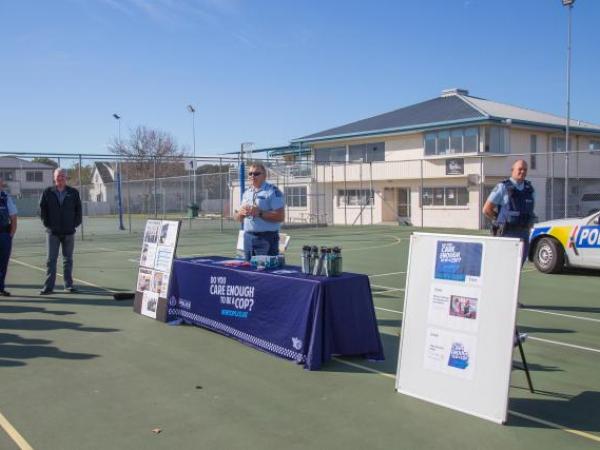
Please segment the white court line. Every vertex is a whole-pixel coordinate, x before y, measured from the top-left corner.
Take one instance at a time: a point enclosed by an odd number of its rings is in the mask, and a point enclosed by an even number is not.
[[[371,284],[372,287],[375,287],[384,289],[392,291],[402,290],[403,291],[406,289],[402,288],[395,288],[388,286],[379,285],[375,284]]]
[[[398,311],[384,308],[380,307],[375,307],[376,310],[380,310],[388,312],[397,313],[403,315],[403,312]]]
[[[593,348],[589,347],[580,346],[578,345],[565,343],[563,342],[545,339],[544,338],[540,338],[529,335],[528,339],[541,342],[557,345],[582,350],[589,351],[597,353],[600,353],[600,349]]]
[[[369,278],[376,277],[386,276],[391,275],[402,274],[406,274],[405,270],[400,272],[396,272],[388,273],[381,274],[369,275],[368,274]]]
[[[598,319],[586,317],[553,312],[539,309],[525,308],[521,308],[522,311],[534,312],[544,314],[553,315],[570,318],[575,319],[590,321],[600,323],[600,319]]]
[[[527,308],[520,308],[520,310],[530,312],[544,314],[552,315],[574,319],[594,322],[596,323],[600,323],[600,319],[586,317],[582,316],[559,313],[538,309]],[[371,284],[371,286],[383,289],[386,289],[386,291],[381,291],[373,292],[376,294],[401,290],[404,291],[404,289],[398,288],[393,288],[389,286]]]
[[[113,293],[118,292],[104,287],[103,287],[87,281],[74,277],[73,280],[83,284],[103,290],[109,292]],[[46,269],[41,267],[35,266],[18,260],[10,257],[10,261],[23,266],[36,270],[46,273]],[[57,272],[57,276],[64,277],[64,275]]]
[[[392,289],[380,291],[375,291],[374,293],[375,295],[382,294],[390,293],[391,292],[404,291],[404,289],[396,288],[398,289]]]
[[[589,347],[582,346],[551,340],[536,337],[529,335],[527,339],[546,343],[561,346],[587,351],[598,353],[600,353],[600,349]],[[402,315],[404,312],[395,310],[378,307],[375,307],[376,310],[380,310],[388,312],[396,313]]]
[[[15,443],[21,450],[34,450],[31,446],[24,438],[12,425],[1,412],[0,414],[0,425],[5,431],[8,435]]]

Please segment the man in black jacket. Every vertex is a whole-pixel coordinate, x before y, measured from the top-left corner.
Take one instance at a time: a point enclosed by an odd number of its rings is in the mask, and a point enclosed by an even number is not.
[[[48,187],[43,193],[40,200],[40,216],[47,233],[47,269],[46,280],[40,294],[45,295],[52,294],[54,289],[59,248],[62,246],[64,287],[66,292],[75,292],[72,275],[74,245],[76,228],[82,223],[82,208],[80,196],[78,190],[66,185],[67,180],[66,171],[58,167],[54,172],[54,186]]]

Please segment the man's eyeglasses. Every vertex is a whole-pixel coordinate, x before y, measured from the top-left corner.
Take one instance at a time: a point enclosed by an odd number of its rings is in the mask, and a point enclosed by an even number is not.
[[[248,175],[251,176],[259,176],[263,173],[261,172],[248,172]]]

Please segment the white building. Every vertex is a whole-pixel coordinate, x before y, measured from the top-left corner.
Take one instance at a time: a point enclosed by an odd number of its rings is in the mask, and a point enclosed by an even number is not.
[[[314,221],[332,224],[372,224],[396,221],[416,225],[477,229],[486,225],[481,213],[482,205],[493,186],[510,174],[510,167],[516,159],[525,159],[529,164],[529,177],[536,190],[536,212],[540,219],[564,216],[566,166],[568,169],[568,215],[579,215],[587,213],[581,200],[586,191],[600,192],[600,126],[571,119],[569,161],[567,166],[565,148],[566,118],[470,96],[466,90],[452,89],[441,92],[441,96],[413,105],[292,140],[292,146],[278,154],[293,152],[313,162],[309,176],[293,176],[294,163],[276,167],[268,176],[287,194],[287,221]],[[234,182],[232,194],[233,209],[237,209],[239,202],[239,186]]]
[[[16,198],[33,198],[38,199],[45,188],[53,184],[53,173],[54,167],[50,165],[42,163],[29,161],[12,156],[2,156],[0,159],[0,176],[5,182],[7,191]]]

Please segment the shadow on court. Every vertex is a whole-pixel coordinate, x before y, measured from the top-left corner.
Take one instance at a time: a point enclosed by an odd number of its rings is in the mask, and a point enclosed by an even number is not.
[[[580,394],[567,400],[534,399],[524,398],[510,399],[509,408],[514,411],[529,415],[562,425],[562,426],[579,430],[595,432],[600,432],[600,392],[594,391],[585,391]],[[552,428],[542,424],[525,419],[509,415],[508,425],[513,426],[533,428]]]
[[[77,360],[90,359],[100,356],[95,354],[66,352],[56,347],[48,345],[53,341],[42,339],[27,339],[15,334],[5,333],[0,333],[0,367],[18,367],[26,364],[23,360],[43,357],[48,358],[70,359]]]

